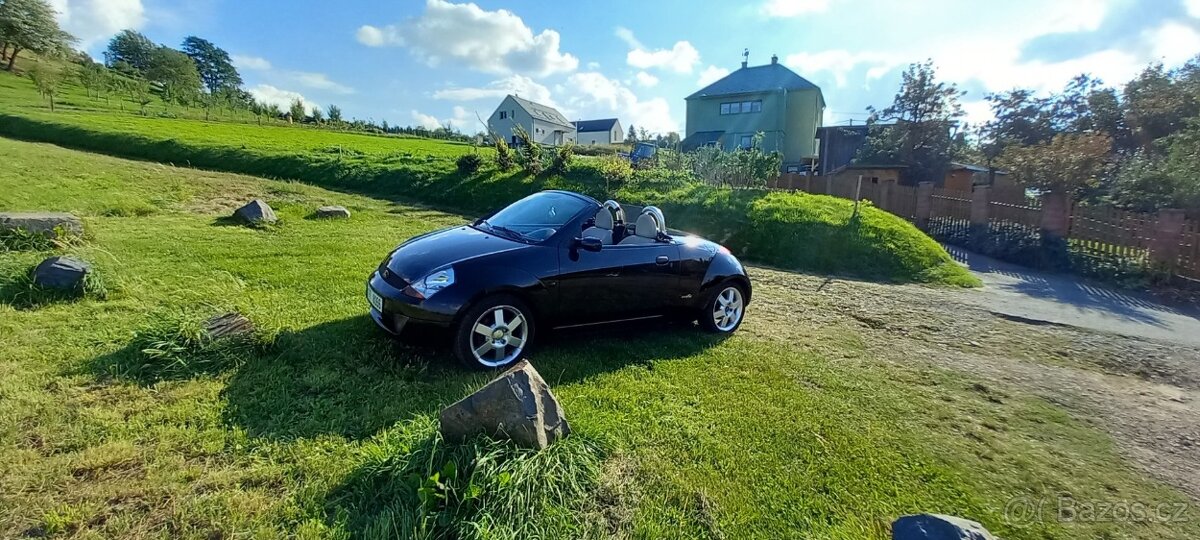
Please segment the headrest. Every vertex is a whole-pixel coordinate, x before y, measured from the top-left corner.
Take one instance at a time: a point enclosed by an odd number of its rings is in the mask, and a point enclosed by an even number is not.
[[[635,235],[640,237],[653,239],[657,238],[658,224],[653,215],[648,213],[641,214],[636,222]]]
[[[607,208],[603,207],[596,213],[594,227],[608,230],[612,230],[614,226],[614,220],[611,211]]]

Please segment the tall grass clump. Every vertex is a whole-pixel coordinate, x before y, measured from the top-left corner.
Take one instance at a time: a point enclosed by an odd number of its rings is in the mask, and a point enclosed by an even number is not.
[[[151,323],[135,332],[128,346],[114,354],[98,359],[96,369],[111,377],[137,380],[147,382],[190,378],[199,375],[212,375],[240,365],[252,355],[269,347],[271,340],[268,335],[258,332],[214,338],[209,336],[205,323],[211,314],[185,311],[172,311],[156,314]]]

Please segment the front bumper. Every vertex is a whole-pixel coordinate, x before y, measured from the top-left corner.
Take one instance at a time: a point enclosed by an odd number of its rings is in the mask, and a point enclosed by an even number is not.
[[[382,298],[382,311],[371,306],[364,289],[364,301],[367,301],[372,319],[383,329],[391,334],[397,335],[411,323],[431,325],[441,327],[450,327],[459,308],[453,301],[446,301],[442,299],[446,291],[441,292],[433,298],[421,300],[404,294],[402,288],[386,280],[376,271],[369,278],[366,285],[377,293]]]

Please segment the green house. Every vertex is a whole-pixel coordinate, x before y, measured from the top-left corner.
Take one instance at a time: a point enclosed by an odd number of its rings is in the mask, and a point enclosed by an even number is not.
[[[686,137],[682,144],[685,151],[705,146],[717,146],[726,150],[748,147],[756,133],[763,132],[763,148],[768,151],[778,151],[783,154],[784,172],[808,171],[818,157],[817,129],[821,128],[825,102],[820,88],[779,63],[777,56],[772,56],[770,64],[750,67],[743,61],[741,68],[687,97]]]

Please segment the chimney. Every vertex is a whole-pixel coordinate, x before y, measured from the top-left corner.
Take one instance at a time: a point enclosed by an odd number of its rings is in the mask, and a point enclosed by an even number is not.
[[[741,63],[741,68],[747,68],[748,66],[748,62],[747,60],[743,60]]]
[[[748,62],[749,52],[748,48],[745,48],[743,54],[743,60],[741,64],[741,68],[743,68],[743,69],[748,67]]]
[[[773,65],[778,63],[778,56],[775,54],[774,53],[771,57],[771,64]]]

